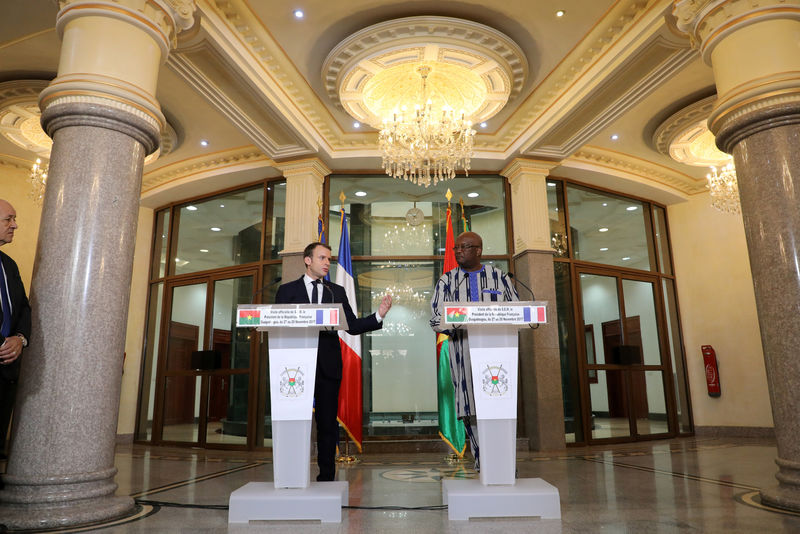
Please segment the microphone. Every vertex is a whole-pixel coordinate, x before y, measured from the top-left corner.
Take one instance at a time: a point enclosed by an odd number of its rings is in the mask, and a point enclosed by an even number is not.
[[[271,282],[265,285],[255,292],[252,295],[250,304],[253,304],[253,300],[254,301],[256,296],[260,294],[267,289],[278,283],[282,280],[282,277],[278,276]]]
[[[530,287],[529,287],[524,283],[520,280],[515,278],[513,274],[510,272],[506,273],[508,277],[524,287],[524,288],[530,292],[532,299],[530,300],[534,301],[536,300],[533,292]]]
[[[321,280],[320,278],[321,284],[330,294],[331,298],[331,303],[334,303],[335,301],[334,295],[332,290],[330,286],[330,281],[323,278]]]

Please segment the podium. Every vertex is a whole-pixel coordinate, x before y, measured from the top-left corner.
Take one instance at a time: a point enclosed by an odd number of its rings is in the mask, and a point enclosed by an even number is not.
[[[310,439],[319,331],[346,329],[347,325],[341,304],[311,304],[239,305],[237,311],[237,327],[269,332],[269,374],[273,443],[273,462],[274,482],[251,482],[231,493],[229,501],[229,523],[246,523],[252,520],[320,520],[324,522],[341,522],[341,508],[348,503],[348,485],[346,481],[310,482]]]
[[[444,303],[442,325],[454,329],[466,329],[468,333],[472,378],[480,453],[480,480],[443,480],[443,503],[447,505],[449,520],[467,520],[471,517],[521,517],[536,516],[545,519],[561,518],[559,494],[557,488],[541,479],[516,479],[516,434],[518,375],[518,331],[531,325],[546,323],[546,302],[517,301],[513,302]]]

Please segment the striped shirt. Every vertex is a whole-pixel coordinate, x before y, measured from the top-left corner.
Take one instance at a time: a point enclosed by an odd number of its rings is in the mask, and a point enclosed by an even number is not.
[[[469,356],[468,333],[464,330],[447,330],[441,326],[441,316],[444,302],[499,302],[519,300],[517,293],[508,275],[490,265],[484,265],[479,271],[467,272],[458,267],[444,274],[437,282],[431,303],[432,311],[430,326],[435,332],[443,332],[450,335],[450,365],[455,391],[457,413],[459,417],[466,417],[475,414],[471,370]]]

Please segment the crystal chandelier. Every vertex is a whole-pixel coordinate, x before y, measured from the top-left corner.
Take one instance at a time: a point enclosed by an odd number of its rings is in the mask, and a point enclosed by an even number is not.
[[[712,206],[723,212],[732,213],[740,213],[741,209],[738,188],[738,182],[735,168],[733,163],[731,162],[718,169],[712,166],[711,173],[707,174],[708,186],[710,190]]]
[[[48,164],[42,162],[41,158],[37,158],[31,168],[29,179],[31,184],[31,190],[29,195],[37,205],[41,206],[42,204],[47,180]]]
[[[462,167],[468,174],[473,148],[473,140],[476,132],[471,128],[472,122],[465,119],[463,112],[458,114],[446,104],[439,110],[434,110],[427,96],[427,77],[431,70],[431,66],[423,65],[416,69],[422,79],[421,103],[416,104],[413,113],[409,113],[406,105],[393,112],[392,118],[385,118],[379,133],[379,146],[382,152],[383,168],[390,177],[407,180],[426,187],[441,181],[455,178],[455,167]]]

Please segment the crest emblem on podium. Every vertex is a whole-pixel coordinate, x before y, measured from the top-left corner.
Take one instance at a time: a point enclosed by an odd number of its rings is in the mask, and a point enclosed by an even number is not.
[[[496,366],[487,365],[486,369],[482,372],[482,388],[485,393],[492,397],[501,397],[508,393],[509,385],[508,372],[504,369],[502,365]]]
[[[302,396],[304,392],[304,373],[298,368],[285,368],[283,372],[281,372],[279,385],[281,395],[285,397],[294,398]]]

